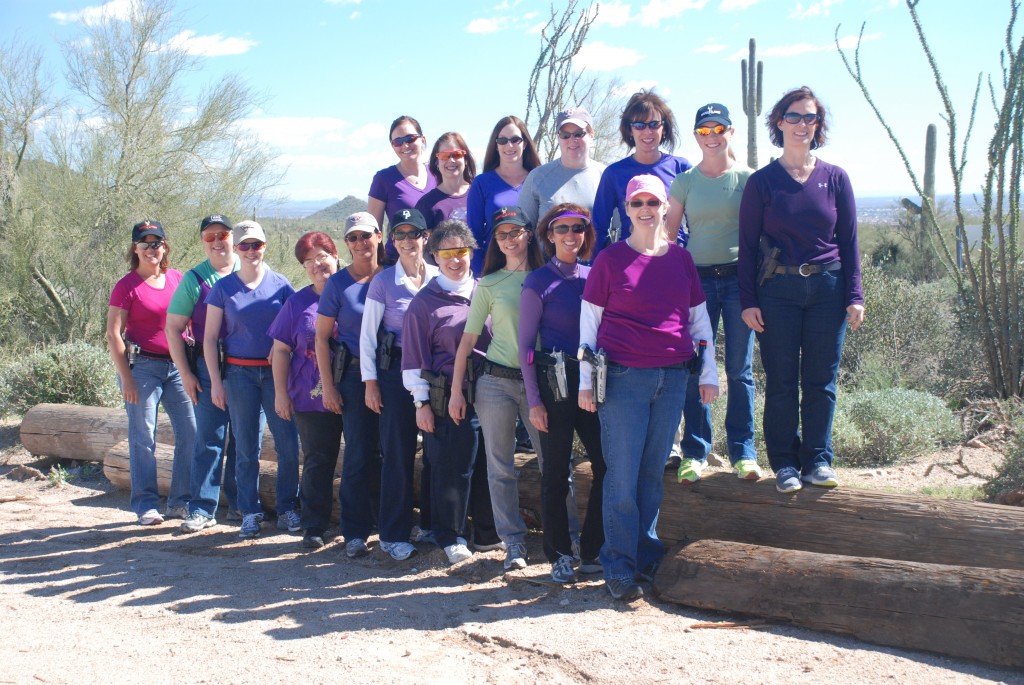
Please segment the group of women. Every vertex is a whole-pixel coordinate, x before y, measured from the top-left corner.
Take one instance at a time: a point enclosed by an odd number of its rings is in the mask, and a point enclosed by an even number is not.
[[[133,227],[130,273],[114,289],[108,321],[108,338],[128,410],[132,449],[132,506],[141,525],[159,523],[154,452],[156,404],[162,400],[175,428],[177,445],[167,515],[184,517],[183,530],[194,532],[214,524],[227,435],[234,436],[234,484],[224,494],[241,516],[240,536],[258,536],[263,522],[258,463],[264,421],[270,424],[278,457],[277,528],[303,532],[306,548],[323,547],[332,504],[332,482],[342,435],[341,528],[348,557],[364,556],[374,526],[383,552],[400,561],[416,553],[415,541],[432,540],[456,564],[479,550],[504,549],[506,570],[527,566],[526,526],[519,509],[515,462],[516,423],[526,424],[542,467],[543,548],[555,582],[575,582],[578,573],[602,573],[612,597],[629,601],[641,596],[665,552],[656,531],[666,459],[685,416],[678,480],[697,482],[711,445],[710,403],[717,398],[716,329],[723,320],[728,398],[725,426],[730,459],[740,479],[760,478],[754,446],[752,352],[756,333],[766,374],[764,437],[778,492],[794,492],[806,484],[835,487],[831,433],[839,359],[845,332],[863,321],[854,197],[847,174],[811,154],[827,140],[826,108],[808,87],[787,92],[766,118],[770,138],[783,154],[758,172],[740,167],[729,146],[734,131],[727,107],[711,102],[696,111],[693,134],[702,156],[696,166],[661,149],[675,146],[679,124],[663,99],[650,91],[634,94],[623,113],[620,135],[634,154],[606,168],[590,160],[591,116],[579,107],[559,113],[556,127],[562,156],[542,166],[523,121],[509,115],[495,125],[480,176],[462,135],[449,131],[436,140],[426,166],[421,159],[427,141],[417,120],[399,116],[389,131],[399,162],[374,176],[368,211],[349,216],[343,234],[351,263],[339,271],[339,253],[330,235],[307,232],[294,247],[311,283],[299,291],[263,263],[267,239],[258,223],[208,216],[199,227],[209,259],[185,276],[167,267],[170,246],[160,224],[148,221]],[[592,466],[593,480],[584,520],[576,516],[573,435],[578,435]],[[414,524],[414,457],[420,432],[424,436],[419,531]],[[306,456],[299,484],[298,439]],[[389,218],[387,246],[380,224]]]

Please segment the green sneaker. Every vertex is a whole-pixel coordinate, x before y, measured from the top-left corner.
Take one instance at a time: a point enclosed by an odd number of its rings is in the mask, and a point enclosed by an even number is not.
[[[680,463],[677,473],[677,482],[692,484],[700,480],[705,463],[691,458],[684,458]]]
[[[755,459],[741,459],[734,464],[734,468],[737,474],[738,478],[746,480],[757,480],[763,477],[762,472]]]

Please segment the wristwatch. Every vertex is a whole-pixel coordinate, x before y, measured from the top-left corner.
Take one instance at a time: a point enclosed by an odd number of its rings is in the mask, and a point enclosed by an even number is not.
[[[424,407],[427,403],[424,401],[418,400],[414,400],[414,407],[417,409]]]

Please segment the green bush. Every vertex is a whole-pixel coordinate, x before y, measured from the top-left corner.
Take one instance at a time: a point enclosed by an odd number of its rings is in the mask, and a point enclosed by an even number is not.
[[[1002,463],[998,467],[996,476],[984,485],[984,492],[987,498],[994,499],[1003,491],[1024,490],[1024,424],[1018,418],[1015,422],[1016,435],[1008,447]]]
[[[38,403],[70,403],[97,406],[118,406],[123,401],[116,382],[116,373],[108,353],[104,348],[80,342],[60,344],[32,353],[26,357],[0,366],[0,416],[21,415]]]

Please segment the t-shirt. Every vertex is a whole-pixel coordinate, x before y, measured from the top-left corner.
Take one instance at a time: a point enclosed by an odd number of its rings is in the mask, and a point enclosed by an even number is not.
[[[594,207],[594,202],[601,176],[605,169],[605,164],[593,160],[589,161],[586,167],[579,169],[570,168],[563,165],[559,158],[531,170],[523,184],[519,197],[518,205],[534,226],[544,214],[557,204],[568,202],[576,203],[590,210]]]
[[[182,272],[169,268],[165,273],[165,280],[163,288],[156,288],[149,284],[135,271],[131,271],[119,280],[113,289],[109,302],[110,306],[122,309],[128,313],[126,323],[125,334],[128,340],[140,346],[144,352],[161,355],[169,355],[165,331],[166,315],[172,296],[182,279]]]
[[[306,286],[287,300],[268,331],[270,337],[289,346],[292,350],[288,379],[288,395],[292,400],[295,411],[308,411],[325,412],[322,399],[323,389],[315,354],[315,331],[319,296],[312,286]]]
[[[227,331],[223,338],[227,356],[249,359],[261,359],[269,356],[273,341],[267,332],[286,301],[296,292],[286,277],[267,268],[263,280],[252,290],[242,282],[237,271],[221,279],[213,287],[207,299],[207,305],[222,308]]]
[[[394,345],[402,349],[404,340],[402,334],[403,322],[409,303],[419,290],[408,277],[401,262],[379,273],[371,280],[366,297],[361,325],[360,345],[361,374],[363,381],[377,379],[376,358],[378,331],[381,326],[387,331],[396,334]],[[430,282],[439,272],[438,267],[427,264],[425,268],[423,286]]]
[[[734,263],[738,259],[739,227],[739,209],[744,188],[753,171],[748,168],[735,166],[716,178],[709,178],[696,166],[678,175],[672,183],[669,194],[684,207],[685,220],[689,235],[687,247],[698,266],[707,266]]]
[[[212,287],[221,277],[207,259],[185,275],[175,291],[168,308],[168,313],[183,316],[190,318],[193,339],[201,343],[205,335],[206,307],[206,300]],[[239,260],[236,254],[234,260],[233,271],[237,271],[239,267]],[[221,337],[226,333],[225,329],[222,324]],[[199,280],[196,280],[194,271],[199,274]]]
[[[627,185],[632,178],[638,175],[648,174],[656,176],[662,180],[667,191],[677,175],[692,167],[689,161],[682,157],[662,153],[662,157],[653,164],[644,164],[636,161],[632,155],[610,165],[605,169],[596,192],[593,209],[593,217],[597,240],[593,254],[594,259],[608,242],[608,231],[615,223],[616,217],[621,227],[618,239],[623,240],[630,235],[631,221],[625,211],[625,198]],[[685,234],[680,227],[669,227],[677,230],[678,238],[685,238]]]
[[[694,344],[689,332],[689,309],[704,302],[705,298],[693,259],[685,248],[670,243],[665,254],[658,256],[642,255],[623,241],[609,245],[595,261],[586,282],[583,299],[604,309],[597,334],[597,345],[606,351],[609,361],[636,368],[651,368],[687,362],[694,355]]]
[[[520,368],[518,352],[518,338],[520,303],[520,297],[523,283],[529,272],[500,270],[481,279],[473,296],[469,315],[464,331],[473,334],[481,334],[488,316],[491,318],[492,332],[492,340],[487,349],[487,359],[498,364],[513,368]]]
[[[436,182],[432,174],[426,173],[427,182],[423,189],[418,188],[409,182],[397,167],[393,165],[379,171],[374,175],[368,195],[385,203],[385,215],[388,219],[401,209],[412,209],[425,194],[436,187]]]
[[[450,219],[465,221],[467,216],[467,192],[460,195],[450,195],[438,188],[434,188],[423,195],[421,199],[417,202],[416,207],[425,217],[428,229],[432,229],[441,222]]]
[[[508,184],[494,169],[480,174],[475,177],[469,190],[467,198],[467,221],[479,246],[473,253],[471,267],[474,274],[478,275],[482,272],[484,257],[491,238],[491,217],[501,207],[517,206],[523,183],[515,187]]]
[[[360,331],[365,302],[369,286],[369,281],[360,283],[353,278],[346,267],[333,275],[327,281],[321,294],[317,313],[336,320],[335,340],[344,345],[351,355],[358,356]]]

